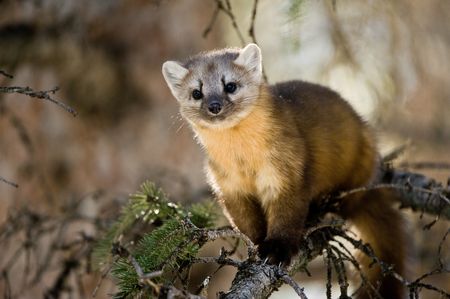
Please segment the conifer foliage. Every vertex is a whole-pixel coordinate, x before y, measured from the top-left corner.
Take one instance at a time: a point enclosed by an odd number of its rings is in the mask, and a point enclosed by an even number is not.
[[[173,285],[178,280],[183,280],[187,276],[190,267],[198,251],[206,241],[202,236],[203,229],[211,227],[216,217],[214,204],[210,202],[199,204],[194,204],[186,208],[169,201],[164,193],[152,183],[146,182],[141,185],[141,191],[130,196],[128,204],[124,208],[119,219],[97,245],[94,254],[95,261],[104,269],[111,269],[111,275],[116,279],[119,290],[113,298],[153,298],[158,290],[159,286],[167,284]]]

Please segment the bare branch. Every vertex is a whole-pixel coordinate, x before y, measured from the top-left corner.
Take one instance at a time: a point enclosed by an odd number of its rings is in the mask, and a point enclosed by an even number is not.
[[[206,299],[205,297],[191,294],[186,291],[183,291],[178,289],[171,285],[167,285],[169,286],[164,286],[161,288],[159,298],[164,298],[173,299],[177,298],[194,299]]]
[[[91,297],[94,298],[95,298],[101,285],[104,280],[108,275],[113,267],[113,265],[115,264],[111,263],[108,268],[104,270],[96,284],[95,288],[94,289],[91,294]]]
[[[234,29],[237,34],[242,46],[246,45],[245,44],[245,40],[237,23],[235,16],[232,11],[231,2],[230,4],[229,0],[225,0],[226,6],[226,8],[222,1],[223,0],[215,0],[217,6],[216,10],[222,11],[224,13],[228,16],[231,22]],[[217,17],[218,13],[214,12],[209,26],[205,29],[204,34],[204,38],[210,32],[214,24]]]
[[[19,186],[19,185],[2,177],[0,175],[0,181],[1,181],[13,187],[18,188]]]
[[[254,0],[253,5],[251,17],[250,27],[249,28],[248,33],[251,38],[253,43],[258,44],[255,33],[255,22],[257,13],[257,9],[259,1],[260,0]],[[268,81],[267,76],[263,67],[262,72],[263,78],[266,83]]]
[[[239,261],[224,257],[221,255],[218,257],[203,257],[195,258],[193,261],[193,263],[216,263],[220,265],[228,265],[232,266],[237,267],[241,266],[241,262]]]
[[[210,21],[208,25],[204,30],[202,36],[204,38],[206,38],[209,34],[214,26],[217,19],[218,15],[220,11],[219,5],[217,5],[213,13]]]
[[[306,295],[304,293],[303,288],[302,288],[288,275],[286,274],[281,277],[283,281],[292,287],[297,294],[301,299],[308,299]]]
[[[449,186],[445,187],[438,182],[421,174],[391,169],[385,169],[384,182],[391,182],[399,192],[401,196],[397,197],[401,201],[402,207],[409,207],[414,210],[418,210],[450,219],[450,190]]]
[[[399,165],[400,168],[415,169],[419,170],[424,169],[442,170],[446,170],[450,169],[450,163],[444,162],[429,162],[423,161],[425,162],[404,162]]]
[[[246,260],[240,266],[229,291],[220,295],[219,298],[266,298],[274,291],[285,282],[285,275],[294,273],[305,268],[308,263],[317,256],[321,254],[327,243],[332,236],[331,231],[332,227],[325,227],[311,233],[304,241],[296,258],[293,264],[287,269],[287,273],[278,266],[267,264],[260,260],[254,261]]]
[[[233,12],[231,4],[229,0],[214,0],[216,4],[216,7],[211,17],[210,21],[208,25],[203,32],[202,37],[206,38],[211,31],[215,24],[219,13],[221,11],[228,16],[235,31],[239,39],[242,46],[244,46],[246,43],[245,39],[238,24],[237,23],[236,18]],[[257,8],[260,0],[254,0],[251,14],[250,25],[248,30],[248,34],[250,37],[253,43],[258,44],[255,33],[255,22],[257,14]],[[267,82],[268,80],[264,69],[263,67],[262,73],[264,81]],[[225,4],[222,2],[225,1]]]
[[[384,169],[383,178],[381,183],[349,190],[342,192],[331,200],[337,202],[343,198],[356,193],[366,192],[371,190],[382,189],[392,189],[398,191],[401,196],[398,197],[402,207],[409,207],[415,210],[420,210],[435,215],[441,216],[450,219],[450,187],[444,187],[438,182],[421,174],[391,169]]]
[[[0,74],[11,79],[14,78],[13,75],[11,75],[6,72],[2,70],[0,70]]]
[[[64,264],[63,268],[54,283],[52,287],[45,293],[44,297],[45,299],[49,299],[60,298],[61,293],[64,289],[64,285],[66,281],[69,277],[73,270],[77,268],[80,265],[78,261],[74,259],[69,259],[64,262]]]
[[[411,144],[412,143],[408,142],[404,144],[395,148],[390,152],[383,157],[383,163],[388,163],[393,161],[403,154]]]
[[[46,100],[51,102],[61,107],[68,112],[74,116],[74,117],[77,116],[77,112],[71,107],[67,105],[64,103],[52,98],[49,94],[55,94],[59,89],[60,88],[56,87],[50,90],[42,91],[35,91],[29,87],[22,87],[12,86],[10,87],[0,87],[0,92],[7,93],[17,93],[26,95],[35,98]]]
[[[3,272],[2,270],[2,278],[5,282],[4,293],[4,298],[7,299],[11,299],[12,297],[11,285],[10,282],[8,273],[5,269]]]

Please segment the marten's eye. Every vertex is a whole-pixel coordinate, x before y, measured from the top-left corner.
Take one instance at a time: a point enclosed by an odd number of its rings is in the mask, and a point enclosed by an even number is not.
[[[203,94],[200,90],[197,89],[193,90],[192,95],[192,96],[195,100],[199,100],[203,98]]]
[[[224,87],[224,91],[227,93],[232,93],[236,91],[237,87],[236,83],[232,82],[227,83]]]

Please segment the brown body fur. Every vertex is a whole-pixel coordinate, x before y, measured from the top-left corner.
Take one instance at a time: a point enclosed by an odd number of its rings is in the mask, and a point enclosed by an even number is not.
[[[377,157],[372,132],[348,104],[336,93],[324,87],[299,81],[293,81],[262,88],[261,97],[249,116],[233,127],[221,130],[219,135],[215,129],[193,125],[208,154],[208,173],[211,185],[215,188],[233,224],[260,246],[262,253],[272,258],[275,262],[288,260],[296,253],[310,204],[326,194],[363,186],[371,182],[376,171]],[[401,219],[398,211],[390,207],[391,203],[378,191],[362,196],[353,196],[346,199],[342,209],[343,216],[352,220],[383,262],[395,264],[397,272],[403,273],[405,252]],[[380,291],[384,298],[401,298],[401,285],[392,278],[385,278]],[[380,270],[373,267],[369,276],[372,283],[376,286]],[[359,298],[365,298],[369,295],[363,291]]]

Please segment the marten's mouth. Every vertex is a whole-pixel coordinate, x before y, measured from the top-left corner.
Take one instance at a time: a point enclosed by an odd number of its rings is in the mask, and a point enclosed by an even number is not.
[[[202,118],[208,122],[213,123],[218,123],[223,121],[227,119],[229,115],[230,114],[225,111],[221,112],[219,114],[213,115],[207,114]]]
[[[212,111],[206,107],[201,107],[201,114],[203,119],[209,122],[213,123],[217,123],[223,121],[228,118],[235,113],[235,107],[234,103],[230,102],[225,102],[223,106],[220,107],[219,111]]]
[[[191,121],[203,127],[207,127],[221,129],[233,127],[246,117],[248,116],[252,109],[250,109],[251,106],[243,104],[242,102],[237,102],[227,101],[218,113],[212,113],[207,109],[206,105],[202,105],[193,113],[192,113],[190,118],[186,115]]]

